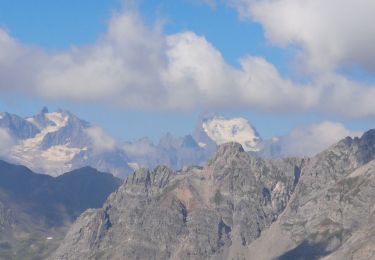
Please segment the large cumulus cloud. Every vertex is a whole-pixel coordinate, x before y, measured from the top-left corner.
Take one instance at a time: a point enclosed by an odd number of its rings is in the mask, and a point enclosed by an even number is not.
[[[266,37],[269,41],[281,47],[296,46],[300,49],[299,56],[299,61],[304,63],[310,71],[331,71],[343,66],[360,66],[374,73],[375,71],[375,52],[373,48],[375,44],[375,35],[373,32],[375,2],[371,0],[332,0],[328,1],[324,0],[228,0],[231,6],[235,7],[243,18],[249,18],[259,23],[263,26]]]
[[[354,81],[331,71],[321,73],[303,85],[281,76],[276,67],[262,57],[250,56],[240,57],[240,67],[233,67],[226,62],[219,51],[205,37],[189,31],[168,35],[164,34],[162,28],[158,23],[146,27],[137,11],[115,13],[109,22],[107,32],[91,45],[74,47],[58,52],[52,52],[39,48],[25,45],[12,38],[8,32],[0,29],[0,90],[4,92],[16,91],[51,100],[67,100],[81,102],[94,102],[113,105],[126,108],[157,110],[186,110],[198,108],[210,109],[219,108],[244,108],[275,112],[296,112],[313,111],[326,112],[348,116],[364,116],[375,115],[375,106],[373,102],[375,95],[374,85]],[[291,0],[277,1],[249,1],[249,10],[259,21],[263,21],[262,10],[272,10],[272,3],[293,1]],[[266,32],[273,41],[284,45],[297,40],[292,37],[275,36],[273,30],[264,22]],[[310,55],[315,51],[306,52]],[[326,59],[330,59],[329,52]]]

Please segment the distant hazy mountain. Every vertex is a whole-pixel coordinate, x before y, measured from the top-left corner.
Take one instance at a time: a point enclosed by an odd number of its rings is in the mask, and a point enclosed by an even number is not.
[[[34,173],[24,166],[19,166],[0,161],[0,259],[41,259],[53,250],[65,234],[67,228],[82,212],[89,208],[99,208],[110,194],[120,186],[121,180],[114,177],[110,174],[99,172],[92,168],[87,167],[64,174],[56,178],[46,175]]]
[[[152,169],[159,165],[165,165],[176,170],[181,169],[186,166],[195,165],[204,165],[207,160],[215,153],[219,145],[228,142],[235,141],[240,143],[244,146],[246,151],[258,152],[260,148],[261,139],[255,129],[246,119],[238,118],[225,119],[224,117],[214,115],[209,117],[204,117],[198,124],[193,134],[180,137],[176,137],[169,133],[163,136],[157,144],[155,144],[147,138],[144,138],[132,143],[126,143],[123,147],[134,169],[144,166]]]
[[[216,151],[219,145],[229,142],[237,142],[241,144],[245,151],[258,157],[267,158],[283,158],[292,156],[303,156],[316,153],[329,146],[321,148],[312,141],[306,146],[301,145],[305,136],[298,133],[293,136],[285,136],[275,137],[264,141],[253,125],[247,120],[243,118],[227,118],[217,115],[204,116],[198,123],[194,133],[180,137],[167,133],[156,143],[146,137],[132,142],[123,142],[117,141],[109,136],[101,129],[77,117],[68,111],[61,110],[50,113],[46,107],[41,112],[32,117],[24,118],[6,113],[0,113],[0,138],[8,135],[0,146],[0,157],[7,160],[24,165],[36,172],[44,172],[56,176],[68,171],[86,166],[90,166],[102,171],[109,172],[119,177],[125,177],[140,167],[154,168],[159,165],[165,165],[175,170],[191,165],[204,165],[207,161]],[[320,133],[317,133],[315,138],[319,138]],[[311,146],[315,148],[308,151]],[[310,135],[307,130],[306,136]]]
[[[203,165],[216,150],[218,145],[231,141],[236,141],[242,144],[246,151],[256,152],[260,149],[261,139],[255,129],[246,119],[240,118],[226,119],[220,116],[206,117],[198,124],[195,133],[181,137],[176,137],[168,133],[161,138],[157,144],[146,138],[133,142],[121,143],[112,139],[100,129],[77,117],[68,111],[61,110],[54,112],[49,112],[47,108],[43,108],[40,113],[32,117],[24,118],[6,113],[0,113],[0,128],[6,130],[14,142],[8,154],[4,158],[13,162],[22,164],[37,172],[46,172],[51,175],[57,176],[67,171],[86,166],[91,166],[103,171],[109,172],[117,176],[124,177],[136,169],[143,167],[153,168],[159,165],[165,165],[177,170],[190,165]]]
[[[0,116],[0,127],[7,130],[9,134],[13,139],[15,144],[11,149],[6,159],[26,166],[37,172],[45,172],[53,176],[57,176],[67,171],[87,166],[91,166],[103,171],[110,172],[117,176],[124,176],[132,171],[128,165],[128,160],[126,155],[122,149],[118,149],[115,144],[108,146],[109,142],[105,143],[101,130],[78,118],[68,111],[60,110],[56,112],[50,112],[45,107],[40,113],[34,116],[26,118],[22,118],[8,113],[2,113]]]
[[[62,260],[79,259],[280,259],[358,259],[362,260],[375,259],[375,129],[367,132],[360,138],[347,138],[312,158],[274,160],[258,158],[246,153],[239,143],[224,143],[204,167],[189,167],[177,172],[165,167],[159,167],[152,171],[144,169],[140,169],[126,179],[118,191],[108,198],[102,208],[84,212],[71,228],[57,250],[50,258]]]
[[[194,165],[201,165],[208,159],[211,154],[211,152],[204,148],[200,147],[191,135],[187,135],[183,137],[176,137],[169,133],[161,138],[159,142],[155,144],[147,138],[144,138],[132,143],[125,143],[123,147],[125,152],[133,164],[134,170],[141,167],[154,168],[159,165],[165,165],[175,169],[180,169],[185,166]]]

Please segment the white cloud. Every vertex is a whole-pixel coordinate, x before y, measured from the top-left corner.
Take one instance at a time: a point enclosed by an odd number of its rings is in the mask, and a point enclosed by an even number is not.
[[[94,151],[99,153],[102,152],[110,151],[116,148],[116,141],[111,137],[106,134],[101,128],[97,127],[92,127],[85,129],[86,134],[88,135],[91,140],[93,145]]]
[[[375,85],[363,84],[348,79],[343,76],[336,74],[326,74],[318,77],[315,83],[320,92],[319,109],[323,112],[328,112],[353,117],[374,116],[375,114],[375,96]]]
[[[3,128],[0,128],[0,156],[4,156],[7,157],[11,148],[15,145],[15,141],[11,136],[7,130]]]
[[[167,38],[168,49],[167,54],[169,61],[167,70],[163,74],[164,84],[169,87],[167,92],[171,98],[169,105],[172,107],[178,107],[189,108],[198,106],[225,107],[248,107],[259,108],[265,110],[272,110],[276,108],[283,110],[290,110],[296,108],[308,108],[317,98],[315,90],[309,87],[296,86],[291,82],[282,78],[275,67],[262,58],[249,56],[244,58],[240,61],[241,65],[241,69],[236,69],[225,62],[220,52],[216,49],[203,37],[198,36],[191,32],[187,32],[174,35]]]
[[[0,32],[0,92],[21,91],[47,99],[56,99],[93,102],[100,102],[127,108],[161,110],[186,110],[198,108],[208,109],[223,108],[242,108],[281,112],[290,111],[294,112],[313,111],[329,112],[349,116],[364,116],[375,115],[375,106],[372,101],[375,97],[374,86],[351,81],[344,77],[330,72],[315,78],[309,84],[301,85],[282,77],[276,68],[262,57],[247,56],[240,58],[240,67],[236,68],[226,63],[220,52],[203,37],[191,32],[185,32],[164,36],[159,25],[146,27],[137,13],[131,12],[114,14],[109,23],[107,32],[95,43],[89,46],[77,47],[56,53],[20,44],[2,29]]]
[[[62,98],[78,100],[96,100],[113,102],[129,106],[145,106],[150,102],[157,102],[157,98],[161,96],[160,90],[160,70],[164,67],[165,60],[163,56],[164,40],[157,27],[149,29],[144,26],[136,13],[115,14],[109,24],[107,34],[95,44],[81,48],[77,48],[52,56],[46,66],[40,73],[36,86],[39,94],[48,98]],[[150,99],[155,96],[155,100]]]
[[[332,145],[336,143],[340,140],[348,136],[352,136],[352,137],[361,135],[361,132],[353,132],[345,128],[342,124],[333,122],[326,121],[318,124],[314,124],[306,126],[301,126],[296,128],[291,131],[288,135],[280,137],[278,141],[278,145],[280,145],[281,151],[283,157],[294,156],[312,156],[322,151]]]
[[[10,37],[8,33],[0,28],[0,90],[7,94],[11,91],[19,91],[29,93],[33,93],[35,84],[35,78],[40,72],[41,68],[45,63],[47,59],[47,55],[41,50],[33,47],[23,46],[14,39]]]
[[[230,4],[236,8],[241,16],[250,18],[262,24],[266,36],[268,40],[282,47],[293,45],[298,45],[301,49],[300,57],[310,70],[317,71],[332,71],[343,66],[347,66],[358,65],[375,73],[375,52],[373,48],[375,44],[375,36],[372,25],[375,24],[375,18],[374,14],[375,6],[375,1],[371,0],[291,0],[229,0]]]

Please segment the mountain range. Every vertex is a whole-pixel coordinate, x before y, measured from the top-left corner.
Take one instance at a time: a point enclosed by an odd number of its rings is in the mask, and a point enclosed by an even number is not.
[[[56,259],[60,260],[93,259],[304,259],[373,259],[375,255],[375,207],[375,130],[368,131],[359,138],[347,137],[312,157],[269,158],[273,151],[281,151],[278,139],[264,141],[247,120],[240,118],[225,119],[219,116],[204,118],[193,133],[182,138],[167,134],[156,144],[145,138],[135,142],[117,142],[96,127],[78,118],[68,111],[50,112],[44,108],[37,116],[23,118],[6,113],[0,114],[0,122],[4,141],[1,154],[9,160],[39,169],[38,174],[23,166],[0,161],[0,259]],[[78,168],[87,164],[112,170],[124,180],[88,167]],[[68,168],[71,172],[60,174]]]
[[[24,118],[8,113],[2,113],[0,116],[0,127],[6,130],[14,144],[7,148],[9,151],[4,158],[12,162],[24,165],[37,172],[45,172],[51,175],[56,176],[68,171],[86,166],[91,166],[104,171],[120,176],[131,171],[127,163],[127,157],[121,150],[110,147],[102,147],[97,144],[101,137],[100,129],[94,128],[87,122],[80,119],[68,111],[60,110],[56,112],[50,112],[45,108],[35,116]]]
[[[375,207],[375,130],[370,130],[360,138],[347,137],[314,157],[301,159],[294,158],[278,160],[257,158],[246,152],[240,144],[231,142],[221,145],[213,157],[202,167],[190,167],[177,171],[161,166],[154,170],[140,169],[128,176],[117,191],[109,196],[102,208],[84,212],[70,229],[61,244],[49,259],[63,260],[88,259],[290,259],[375,259]]]
[[[56,176],[66,172],[86,166],[90,166],[102,171],[111,173],[119,177],[123,178],[137,169],[144,167],[153,169],[159,165],[165,165],[175,170],[191,165],[204,165],[215,152],[218,146],[227,142],[237,142],[241,144],[245,151],[255,156],[265,158],[284,158],[292,155],[305,156],[321,150],[313,151],[306,146],[297,153],[290,153],[290,150],[297,150],[288,148],[289,143],[300,143],[300,140],[295,140],[281,136],[263,140],[253,125],[246,118],[227,118],[217,115],[213,115],[202,117],[193,133],[180,137],[167,133],[156,143],[146,137],[133,142],[116,140],[107,134],[100,128],[80,119],[69,111],[61,110],[54,112],[49,112],[47,108],[43,108],[38,114],[25,118],[9,113],[0,113],[0,157],[10,162],[24,165],[36,172],[41,172]]]
[[[147,137],[134,142],[122,142],[116,141],[99,128],[77,117],[69,111],[61,110],[54,112],[49,112],[47,108],[43,108],[37,115],[25,118],[7,113],[0,113],[0,128],[10,136],[11,143],[9,153],[3,154],[3,158],[12,162],[24,165],[37,172],[45,172],[52,175],[57,176],[67,171],[87,166],[93,167],[103,171],[110,172],[116,176],[123,177],[129,174],[135,169],[142,167],[154,168],[158,165],[166,165],[174,169],[178,169],[190,165],[202,165],[215,151],[218,145],[230,141],[239,141],[247,151],[259,151],[259,145],[260,137],[254,128],[243,118],[226,119],[219,116],[203,119],[193,135],[187,135],[183,137],[176,137],[168,133],[160,139],[159,143],[155,144]]]

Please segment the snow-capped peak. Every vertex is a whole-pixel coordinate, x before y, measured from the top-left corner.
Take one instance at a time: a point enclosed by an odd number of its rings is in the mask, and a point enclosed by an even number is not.
[[[45,142],[47,136],[53,133],[56,133],[63,129],[69,123],[69,114],[62,112],[48,112],[47,108],[43,108],[42,112],[32,117],[26,118],[25,120],[37,127],[41,131],[33,137],[22,140],[12,148],[11,155],[12,159],[25,165],[35,170],[39,170],[40,169],[47,172],[52,175],[56,175],[68,170],[70,170],[70,166],[69,162],[79,153],[84,149],[81,147],[72,147],[61,138],[62,143],[54,143],[47,147],[43,147],[43,143]]]
[[[67,124],[69,119],[69,115],[67,112],[61,111],[53,112],[49,112],[47,107],[44,107],[39,114],[24,119],[38,128],[38,129],[42,131],[46,129],[47,128],[53,128],[48,130],[50,130],[54,129],[55,131],[62,128],[63,127]],[[50,132],[52,131],[47,131]]]
[[[244,118],[235,118],[227,119],[223,117],[219,116],[215,116],[210,119],[207,119],[203,121],[202,127],[208,137],[218,145],[228,142],[236,142],[240,143],[243,147],[245,151],[259,151],[259,144],[260,138],[254,127]]]

